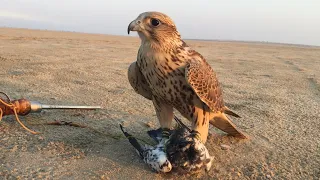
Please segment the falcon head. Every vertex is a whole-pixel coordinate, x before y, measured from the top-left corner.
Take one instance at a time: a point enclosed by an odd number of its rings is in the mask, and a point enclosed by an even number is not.
[[[158,12],[145,12],[140,14],[137,18],[130,23],[127,30],[129,35],[130,31],[136,31],[143,42],[156,43],[161,44],[172,41],[176,40],[180,40],[180,36],[174,23],[170,17],[162,13]]]

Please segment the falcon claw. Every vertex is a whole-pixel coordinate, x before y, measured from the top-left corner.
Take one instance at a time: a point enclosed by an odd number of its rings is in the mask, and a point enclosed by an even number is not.
[[[200,141],[201,141],[201,135],[198,131],[194,130],[192,130],[190,135],[191,137],[196,139]]]

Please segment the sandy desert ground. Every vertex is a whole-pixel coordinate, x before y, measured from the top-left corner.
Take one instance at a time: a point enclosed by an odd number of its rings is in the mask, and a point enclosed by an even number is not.
[[[182,175],[171,173],[163,175],[154,173],[138,157],[133,148],[122,135],[119,128],[119,123],[123,124],[129,132],[146,141],[152,142],[145,132],[159,127],[152,104],[134,92],[127,79],[127,68],[135,59],[140,40],[133,37],[110,36],[79,33],[0,28],[0,91],[6,92],[13,98],[26,98],[48,104],[83,105],[101,105],[103,109],[94,111],[68,110],[48,110],[38,114],[32,114],[21,118],[26,125],[32,129],[42,133],[38,135],[33,135],[24,130],[11,116],[5,116],[0,125],[0,179],[154,179],[187,179],[191,178],[212,179],[320,179],[320,47],[315,47],[237,42],[189,41],[187,43],[205,56],[216,72],[223,88],[224,98],[228,106],[241,115],[241,119],[232,118],[238,127],[250,136],[250,140],[241,140],[226,136],[210,127],[210,135],[207,146],[211,154],[215,156],[214,166],[209,172],[196,175]],[[56,120],[69,121],[86,125],[95,129],[66,126],[42,125]],[[223,150],[226,144],[230,149]]]

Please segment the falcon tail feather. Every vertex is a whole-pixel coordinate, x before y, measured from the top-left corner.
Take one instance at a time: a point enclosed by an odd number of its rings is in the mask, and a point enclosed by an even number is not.
[[[124,131],[123,127],[120,123],[120,128],[121,130],[129,141],[132,146],[134,146],[134,148],[138,151],[141,156],[142,156],[143,149],[142,147],[135,137],[134,137],[130,134],[128,132]]]
[[[223,108],[223,112],[226,114],[239,118],[240,118],[242,117],[231,110],[227,107],[226,106]]]
[[[245,133],[239,130],[236,126],[224,113],[220,113],[220,114],[216,116],[211,120],[210,119],[210,124],[211,124],[221,130],[232,136],[233,136],[245,139],[249,138]]]

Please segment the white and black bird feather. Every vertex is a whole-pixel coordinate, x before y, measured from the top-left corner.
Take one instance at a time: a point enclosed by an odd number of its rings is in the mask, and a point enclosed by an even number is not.
[[[162,137],[163,133],[161,128],[155,130],[151,130],[147,132],[149,136],[155,140],[158,144],[155,146],[146,145],[142,146],[134,137],[123,129],[122,125],[120,125],[121,130],[128,139],[132,146],[134,146],[137,152],[146,164],[148,164],[154,171],[163,173],[170,172],[174,167],[177,171],[188,172],[192,172],[200,170],[204,168],[207,172],[211,168],[214,157],[210,155],[207,149],[203,143],[198,139],[193,136],[193,132],[176,117],[174,118],[178,125],[178,129],[171,130],[169,131],[170,135],[169,139],[164,138]]]
[[[203,143],[198,139],[194,137],[193,133],[190,128],[189,128],[184,124],[175,116],[174,118],[178,125],[176,129],[170,131],[170,137],[166,145],[166,153],[169,160],[173,168],[178,171],[191,172],[199,170],[203,168],[208,172],[211,168],[214,157],[210,155],[207,149]],[[160,127],[158,130],[154,130],[148,131],[149,136],[156,140],[157,142],[161,142],[162,136]]]
[[[129,141],[135,148],[137,152],[146,164],[148,164],[154,171],[166,173],[171,171],[172,167],[171,163],[168,159],[164,149],[165,147],[165,140],[159,141],[159,143],[155,146],[146,145],[142,146],[137,140],[137,139],[130,134],[125,131],[124,130],[122,125],[120,123],[120,127],[125,136],[127,137]]]

